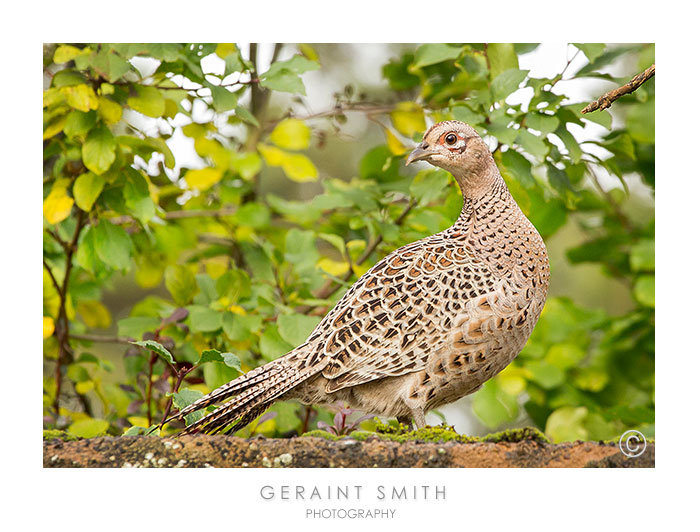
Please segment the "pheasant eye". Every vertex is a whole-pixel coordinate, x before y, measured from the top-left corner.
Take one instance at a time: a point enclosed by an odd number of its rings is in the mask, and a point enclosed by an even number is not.
[[[457,136],[453,133],[449,133],[445,138],[445,142],[450,145],[454,145],[457,140]]]

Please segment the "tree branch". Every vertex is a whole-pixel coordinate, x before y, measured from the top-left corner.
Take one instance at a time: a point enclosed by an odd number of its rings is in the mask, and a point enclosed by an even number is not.
[[[581,111],[582,115],[596,110],[603,110],[610,107],[612,103],[624,95],[634,92],[640,86],[655,75],[655,64],[652,64],[649,68],[634,77],[626,84],[610,91],[606,93],[597,100],[592,102]]]

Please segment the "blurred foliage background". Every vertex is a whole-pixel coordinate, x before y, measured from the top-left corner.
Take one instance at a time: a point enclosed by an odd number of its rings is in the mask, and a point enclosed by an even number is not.
[[[44,428],[82,437],[141,433],[174,409],[298,345],[356,278],[392,249],[449,227],[461,210],[461,196],[452,178],[440,169],[404,169],[405,156],[432,122],[452,118],[469,123],[486,138],[512,194],[548,243],[553,283],[545,309],[529,342],[513,363],[479,392],[428,416],[431,425],[443,420],[474,436],[503,428],[535,425],[555,441],[616,438],[629,427],[654,437],[654,79],[604,111],[581,115],[583,106],[654,63],[654,45],[561,44],[553,57],[544,44],[317,45],[301,44],[44,44],[44,113],[43,244]],[[332,422],[332,409],[280,402],[238,435],[292,436]]]

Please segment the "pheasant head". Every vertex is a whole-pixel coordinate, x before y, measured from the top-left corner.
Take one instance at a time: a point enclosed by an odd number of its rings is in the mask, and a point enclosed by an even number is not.
[[[425,161],[448,171],[455,177],[465,196],[473,196],[492,185],[495,178],[500,180],[500,175],[489,149],[474,128],[460,121],[446,121],[435,124],[427,130],[420,145],[407,157],[406,165],[416,161]]]

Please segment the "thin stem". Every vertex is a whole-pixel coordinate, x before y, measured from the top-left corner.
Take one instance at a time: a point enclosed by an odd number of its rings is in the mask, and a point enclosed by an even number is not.
[[[70,334],[69,338],[73,340],[106,343],[112,343],[130,345],[132,341],[128,338],[124,337],[110,337],[98,335],[90,334]]]
[[[66,309],[67,295],[68,293],[73,254],[77,248],[77,244],[84,222],[84,211],[78,209],[78,214],[75,231],[73,237],[66,250],[66,264],[64,277],[62,285],[59,286],[55,278],[45,261],[44,265],[52,276],[60,297],[59,312],[56,322],[56,335],[58,342],[58,352],[55,371],[56,393],[53,406],[57,416],[59,412],[62,375],[62,363],[71,356],[71,350],[69,340],[69,324]]]
[[[207,209],[195,210],[173,211],[164,213],[160,219],[169,220],[203,217],[215,217],[232,216],[236,214],[238,208],[233,206],[228,206],[213,210],[205,210]],[[114,224],[119,225],[127,223],[137,222],[132,216],[124,215],[110,218],[110,221]]]

